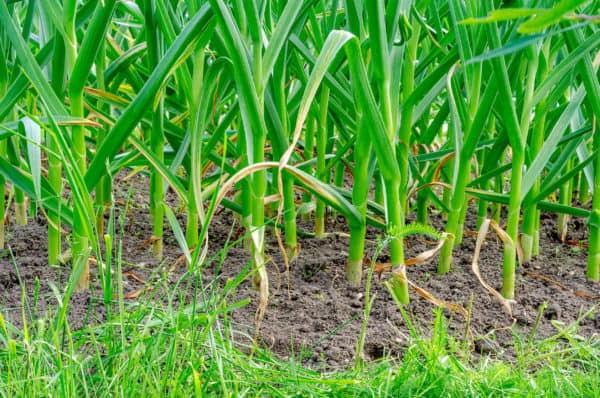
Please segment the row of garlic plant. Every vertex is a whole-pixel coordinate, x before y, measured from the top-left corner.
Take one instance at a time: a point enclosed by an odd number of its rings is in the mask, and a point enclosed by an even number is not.
[[[526,261],[538,251],[540,210],[590,217],[589,279],[598,280],[600,189],[596,172],[598,143],[594,115],[600,114],[597,51],[600,33],[585,17],[593,14],[597,1],[562,1],[542,9],[508,9],[476,2],[336,1],[223,1],[170,3],[151,0],[132,2],[43,2],[0,3],[1,32],[0,53],[0,120],[4,120],[0,172],[15,188],[15,200],[23,210],[22,192],[26,192],[48,217],[49,262],[56,265],[61,253],[61,225],[71,225],[73,262],[81,274],[79,288],[88,286],[87,258],[91,245],[98,258],[105,210],[111,203],[111,177],[124,167],[146,167],[150,172],[150,209],[157,257],[161,255],[164,218],[180,237],[184,234],[164,201],[165,190],[171,186],[187,209],[186,237],[178,240],[190,263],[201,258],[211,214],[204,211],[224,181],[236,182],[238,203],[225,202],[238,213],[249,234],[249,244],[263,303],[269,294],[264,255],[266,204],[281,209],[287,258],[298,255],[295,194],[298,186],[316,195],[315,235],[324,235],[326,207],[334,208],[349,220],[350,244],[347,273],[350,284],[361,284],[367,222],[382,227],[389,236],[393,293],[403,302],[409,301],[403,240],[412,203],[416,203],[418,221],[427,224],[429,207],[447,212],[446,237],[437,272],[449,272],[453,248],[461,243],[469,196],[480,200],[480,217],[486,217],[489,202],[508,205],[503,281],[503,296],[513,298],[518,245]],[[573,186],[591,187],[592,212],[571,205]],[[345,164],[351,165],[353,184],[351,190],[343,186]],[[47,176],[41,172],[40,151],[47,157]],[[547,199],[560,189],[560,204]],[[65,181],[70,190],[70,199],[62,200]],[[562,17],[577,12],[580,18],[572,22]],[[434,187],[446,186],[442,197]],[[504,177],[511,176],[507,193]]]

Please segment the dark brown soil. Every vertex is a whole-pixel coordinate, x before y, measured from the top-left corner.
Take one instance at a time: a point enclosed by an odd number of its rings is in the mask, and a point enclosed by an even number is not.
[[[467,233],[461,247],[456,249],[452,271],[446,275],[436,275],[436,261],[407,269],[409,279],[438,298],[467,307],[472,297],[470,332],[473,352],[511,358],[515,356],[513,332],[529,337],[541,305],[548,302],[536,331],[536,340],[557,334],[557,326],[571,324],[599,303],[600,285],[585,279],[586,250],[574,244],[587,239],[584,220],[571,220],[568,239],[572,243],[561,243],[557,238],[555,216],[542,215],[541,255],[518,268],[513,318],[509,317],[499,302],[482,287],[471,270],[475,238]],[[300,237],[300,256],[290,264],[289,282],[273,233],[267,232],[267,254],[273,261],[268,264],[271,287],[271,297],[260,332],[259,342],[283,358],[294,356],[313,367],[345,367],[353,361],[363,317],[365,288],[351,288],[344,279],[348,240],[344,223],[334,219],[328,225],[329,236],[321,239]],[[23,327],[22,293],[26,298],[25,314],[28,320],[55,314],[57,301],[51,285],[56,285],[62,291],[68,278],[68,268],[50,268],[46,266],[46,223],[39,217],[25,226],[9,225],[6,249],[0,257],[0,310],[5,318],[18,327]],[[144,243],[151,235],[144,185],[136,176],[130,211],[126,219],[123,244],[124,287],[130,303],[143,297],[144,284],[158,268],[171,272],[169,279],[175,281],[184,273],[186,267],[172,267],[181,255],[176,242],[166,223],[165,260],[158,262]],[[406,323],[382,282],[389,274],[384,273],[381,281],[374,275],[371,293],[376,296],[368,323],[363,357],[370,360],[387,355],[400,355],[410,336]],[[93,277],[91,293],[75,293],[71,300],[69,320],[73,328],[102,321],[105,315],[99,281]],[[246,344],[253,333],[257,294],[249,277],[238,289],[236,299],[251,298],[251,304],[233,313],[234,327],[241,332],[238,342]],[[502,251],[501,243],[491,232],[484,245],[480,260],[481,273],[488,283],[500,290]],[[412,291],[412,300],[406,310],[423,335],[430,335],[435,306]],[[210,253],[215,254],[222,249],[236,223],[230,211],[221,211],[210,227]],[[247,265],[250,258],[245,249],[238,245],[230,248],[218,276],[219,285],[239,274]],[[600,334],[600,310],[580,320],[578,334],[588,337]],[[450,335],[459,340],[464,339],[466,322],[463,315],[443,310],[449,319]],[[434,246],[424,238],[416,236],[406,239],[407,256],[413,256]],[[203,272],[204,283],[213,280],[217,262],[213,261]],[[377,231],[370,229],[367,253],[373,254]],[[444,222],[438,214],[431,219],[437,229],[442,229]],[[116,193],[123,204],[128,193],[123,190]],[[473,220],[467,220],[467,230],[474,230]],[[301,228],[311,231],[311,224],[301,223]],[[385,249],[379,260],[386,262]],[[549,281],[560,282],[560,287]]]

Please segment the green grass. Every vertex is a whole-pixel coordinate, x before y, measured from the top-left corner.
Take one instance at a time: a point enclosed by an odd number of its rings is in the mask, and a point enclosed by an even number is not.
[[[600,342],[583,342],[572,338],[570,343],[551,341],[536,343],[518,356],[517,365],[491,359],[483,359],[474,364],[460,351],[448,347],[448,337],[443,326],[436,326],[437,335],[430,339],[417,338],[411,341],[402,359],[387,359],[367,364],[359,371],[321,372],[311,370],[294,361],[281,361],[269,352],[258,350],[251,356],[244,353],[248,349],[235,345],[236,334],[224,315],[228,310],[223,301],[218,300],[209,306],[199,305],[194,310],[147,305],[140,305],[127,311],[122,320],[73,331],[67,327],[58,331],[44,319],[30,326],[28,338],[19,332],[3,329],[0,340],[5,348],[0,352],[0,394],[4,397],[63,396],[113,396],[117,397],[144,396],[364,396],[554,396],[597,397],[600,380]],[[62,336],[60,344],[56,344],[56,333]]]

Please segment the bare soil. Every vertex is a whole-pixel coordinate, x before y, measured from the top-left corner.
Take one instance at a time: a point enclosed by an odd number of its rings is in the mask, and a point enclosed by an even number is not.
[[[588,240],[585,220],[571,219],[566,244],[558,240],[555,215],[542,215],[541,246],[540,255],[518,268],[512,319],[498,302],[479,282],[471,269],[475,240],[473,234],[467,233],[461,246],[456,248],[451,273],[444,275],[436,275],[436,259],[429,263],[408,268],[408,279],[438,298],[468,308],[472,299],[469,330],[464,315],[445,309],[452,337],[459,341],[469,335],[471,350],[478,354],[514,359],[514,333],[528,337],[535,326],[540,307],[547,304],[535,331],[535,339],[543,339],[555,335],[560,327],[578,321],[578,334],[587,337],[600,334],[600,309],[583,318],[582,314],[599,306],[600,284],[585,279],[586,249],[580,245]],[[331,217],[327,227],[329,235],[324,238],[299,237],[301,250],[287,274],[273,232],[267,231],[267,254],[272,261],[267,265],[271,284],[271,297],[259,334],[259,343],[284,358],[295,357],[314,368],[346,367],[353,361],[363,319],[365,287],[351,288],[345,280],[345,265],[348,247],[347,231],[343,220]],[[5,319],[17,327],[23,327],[23,313],[29,322],[56,314],[57,299],[52,284],[62,291],[69,276],[69,267],[48,267],[46,260],[46,221],[38,216],[26,226],[8,225],[7,248],[0,253],[0,310]],[[165,224],[165,257],[162,262],[155,259],[147,242],[152,234],[146,201],[147,195],[142,177],[120,182],[116,193],[122,206],[131,193],[123,235],[123,282],[128,303],[145,299],[145,289],[158,270],[165,270],[173,282],[186,273],[186,267],[176,265],[181,254],[169,226]],[[401,356],[410,334],[406,322],[383,283],[389,274],[384,273],[381,280],[374,276],[370,293],[376,297],[368,320],[364,356],[369,361],[386,355]],[[69,319],[72,328],[103,322],[105,314],[97,271],[93,268],[91,292],[74,294],[70,302]],[[233,313],[233,325],[240,333],[235,335],[241,345],[246,345],[254,332],[254,317],[259,296],[249,277],[238,289],[236,299],[250,298],[251,303]],[[204,285],[216,277],[220,286],[247,267],[250,257],[241,244],[230,248],[221,267],[214,261],[206,266],[203,273]],[[480,260],[480,270],[487,283],[500,291],[501,285],[502,243],[491,232],[483,247]],[[412,290],[411,303],[405,309],[423,336],[431,335],[436,306]],[[218,212],[210,229],[210,254],[218,253],[226,243],[231,231],[236,234],[237,222],[228,210]],[[406,239],[407,256],[411,257],[433,247],[433,243],[419,235]],[[378,231],[369,228],[367,254],[372,256]],[[440,214],[430,218],[437,229],[443,230],[444,221]],[[468,217],[466,230],[474,231],[474,217]],[[299,222],[300,228],[311,232],[311,223]],[[377,261],[387,262],[385,249]],[[170,192],[168,199],[176,206],[176,200]],[[124,189],[131,183],[134,190]]]

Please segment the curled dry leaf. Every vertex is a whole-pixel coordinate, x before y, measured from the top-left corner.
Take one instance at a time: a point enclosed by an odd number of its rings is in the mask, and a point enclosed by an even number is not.
[[[125,276],[128,276],[140,283],[142,284],[146,284],[146,279],[141,276],[137,274],[132,271],[127,271],[123,272],[124,277]]]
[[[446,241],[447,234],[443,233],[441,238],[438,243],[435,247],[429,250],[423,252],[413,258],[409,259],[405,261],[405,265],[408,266],[423,264],[430,261],[434,257],[437,255],[443,246],[445,239]]]
[[[127,294],[122,297],[125,299],[134,299],[140,296],[144,289],[143,288]]]
[[[404,273],[394,272],[394,277],[395,277],[401,280],[406,280],[411,287],[423,298],[428,301],[437,306],[449,309],[449,310],[458,312],[466,318],[467,318],[468,314],[467,310],[460,305],[437,298],[433,294],[418,286],[407,278]],[[405,266],[412,266],[426,263],[438,254],[442,247],[444,242],[447,237],[447,233],[444,233],[438,243],[434,248],[423,252],[412,258],[405,261]],[[374,266],[374,273],[378,274],[379,279],[381,279],[381,273],[392,271],[392,267],[391,263],[382,263],[376,262]],[[366,267],[372,266],[370,259],[365,259],[364,263]]]
[[[539,279],[544,281],[548,283],[572,294],[575,296],[591,300],[600,300],[600,295],[592,295],[585,292],[577,291],[574,290],[544,275],[525,271],[524,274],[532,278]]]
[[[429,250],[423,252],[419,254],[415,257],[405,260],[404,266],[411,266],[423,264],[428,262],[439,253],[448,234],[443,233],[441,238],[435,247]],[[380,280],[383,272],[388,272],[392,271],[392,263],[382,263],[376,262],[374,266],[374,274],[375,272]],[[364,267],[370,267],[372,263],[368,257],[363,260]]]
[[[409,280],[407,278],[407,281],[409,284],[421,297],[437,306],[449,309],[449,310],[457,312],[464,316],[466,319],[468,316],[468,311],[463,307],[461,305],[446,301],[438,298],[429,292],[421,288]]]
[[[589,246],[588,243],[579,241],[570,240],[566,240],[565,243],[571,246],[587,249],[588,249]]]
[[[160,240],[160,238],[155,236],[153,236],[147,239],[138,246],[138,249],[143,249],[151,245],[155,242],[159,240]]]
[[[180,255],[171,266],[170,269],[171,273],[172,272],[184,265],[186,263],[186,259],[185,255]]]
[[[478,262],[482,246],[490,226],[491,225],[505,245],[508,244],[513,244],[511,238],[492,220],[486,218],[482,224],[478,234],[472,264],[472,269],[482,286],[501,302],[502,305],[510,317],[513,318],[511,305],[515,301],[506,299],[497,291],[485,282],[480,273]]]
[[[264,198],[264,202],[265,206],[267,206],[273,203],[279,202],[281,199],[281,195],[277,193],[269,196],[267,196]]]

